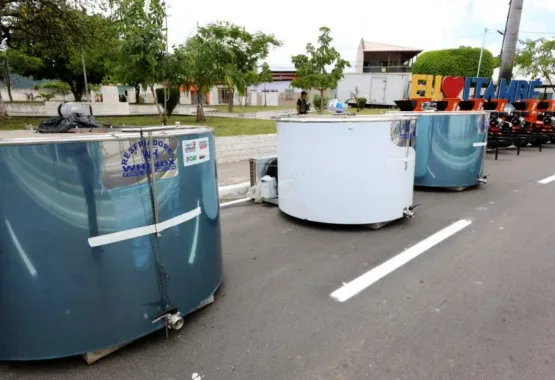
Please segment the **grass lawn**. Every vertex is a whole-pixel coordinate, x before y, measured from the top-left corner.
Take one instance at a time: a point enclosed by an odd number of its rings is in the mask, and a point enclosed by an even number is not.
[[[273,106],[246,106],[242,106],[234,105],[233,109],[233,113],[244,113],[263,112],[283,110],[295,110],[295,107]],[[228,105],[208,105],[205,107],[213,109],[217,112],[228,112]]]
[[[232,136],[243,135],[266,134],[276,133],[276,120],[270,120],[206,117],[207,121],[203,125],[214,128],[215,136]],[[101,123],[112,123],[113,125],[138,126],[157,126],[161,125],[159,117],[155,116],[125,116],[107,117],[103,116],[96,119]],[[36,127],[46,117],[12,117],[8,119],[0,120],[0,130],[24,129],[25,123],[31,124]],[[169,120],[169,124],[173,125],[177,120],[183,125],[196,125],[195,116],[172,116]]]
[[[44,106],[45,104],[46,103],[42,100],[30,101],[21,101],[17,100],[15,101],[4,101],[4,103],[9,104],[26,104]]]
[[[382,114],[386,112],[397,111],[399,110],[397,109],[372,109],[366,108],[361,110],[358,113],[358,115],[371,115]],[[356,112],[356,108],[349,108],[349,111],[352,112]]]

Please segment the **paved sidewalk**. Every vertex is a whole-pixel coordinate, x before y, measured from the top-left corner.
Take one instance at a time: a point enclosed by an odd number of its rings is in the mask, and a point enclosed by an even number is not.
[[[238,161],[240,162],[229,163],[225,163],[217,164],[218,178],[218,182],[220,187],[226,186],[233,185],[250,181],[249,162],[248,160]]]

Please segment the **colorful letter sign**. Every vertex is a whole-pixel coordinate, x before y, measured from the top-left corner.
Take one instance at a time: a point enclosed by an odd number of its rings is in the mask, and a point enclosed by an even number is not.
[[[492,79],[487,78],[475,77],[448,77],[417,74],[412,75],[411,94],[410,98],[419,98],[423,97],[435,100],[440,100],[443,98],[461,98],[462,100],[477,99],[484,99],[488,100],[497,99],[507,99],[509,103],[526,99],[531,99],[540,95],[535,89],[543,84],[539,78],[533,81],[513,80],[508,86],[503,78],[496,89]]]

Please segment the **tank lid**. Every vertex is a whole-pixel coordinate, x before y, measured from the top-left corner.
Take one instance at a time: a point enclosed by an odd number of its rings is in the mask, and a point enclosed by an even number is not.
[[[187,135],[193,135],[203,133],[213,133],[213,128],[208,127],[188,126],[159,126],[157,127],[136,127],[114,128],[99,128],[94,130],[88,129],[75,129],[65,133],[39,133],[29,130],[20,130],[0,131],[0,146],[23,145],[35,145],[65,143],[114,141],[136,139],[143,137],[173,137]]]
[[[386,121],[401,121],[414,119],[410,114],[406,113],[400,114],[386,114],[374,115],[352,116],[335,115],[325,116],[301,116],[282,118],[277,120],[280,124],[281,122],[304,123],[362,123]]]

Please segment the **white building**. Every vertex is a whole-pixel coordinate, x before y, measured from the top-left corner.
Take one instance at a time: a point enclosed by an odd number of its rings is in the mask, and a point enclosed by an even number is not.
[[[367,99],[367,105],[394,107],[394,101],[404,98],[408,93],[410,83],[413,60],[423,50],[413,48],[365,41],[361,39],[358,49],[355,69],[356,73],[346,74],[343,80],[337,85],[337,99],[354,103],[352,94],[358,90],[358,97],[363,97]]]

